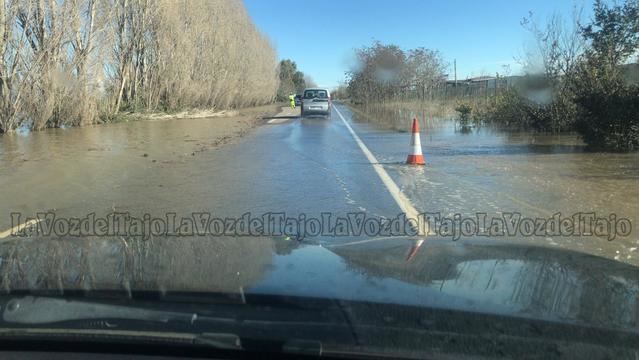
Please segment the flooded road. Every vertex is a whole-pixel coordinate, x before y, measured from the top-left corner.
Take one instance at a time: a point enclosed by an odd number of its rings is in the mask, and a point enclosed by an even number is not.
[[[38,132],[0,136],[0,186],[2,193],[2,204],[0,208],[0,229],[4,230],[10,226],[11,221],[10,212],[19,212],[32,217],[36,212],[53,210],[61,216],[80,216],[93,212],[100,214],[115,211],[128,211],[136,213],[155,213],[162,209],[177,211],[183,210],[200,211],[208,208],[189,202],[203,191],[211,191],[211,179],[200,179],[200,184],[194,185],[190,176],[212,169],[212,164],[200,161],[201,153],[218,148],[221,144],[232,142],[256,124],[256,114],[247,114],[229,118],[209,118],[154,120],[66,129],[49,129]]]
[[[635,227],[639,218],[639,154],[589,153],[576,135],[552,135],[502,132],[488,128],[474,128],[462,132],[453,120],[431,118],[428,113],[419,113],[408,111],[384,111],[379,109],[366,112],[358,110],[349,112],[358,125],[360,135],[418,209],[451,217],[455,214],[476,219],[476,213],[485,213],[487,219],[502,217],[504,213],[520,213],[521,217],[551,219],[559,213],[563,218],[594,213],[599,217],[626,218],[632,225],[630,236],[614,238],[611,242],[607,237],[587,236],[556,236],[498,237],[496,241],[527,242],[542,245],[565,247],[637,264],[639,240]],[[422,147],[427,165],[421,169],[404,166],[408,134],[402,132],[410,128],[410,120],[414,117],[420,118]]]
[[[282,114],[243,137],[220,147],[211,144],[211,138],[220,137],[219,128],[212,119],[169,120],[47,131],[1,138],[3,155],[0,164],[0,175],[3,197],[0,220],[2,231],[12,226],[11,212],[19,212],[27,216],[51,210],[58,219],[81,218],[93,213],[100,218],[115,212],[127,212],[138,217],[145,215],[161,218],[169,214],[187,218],[195,212],[209,213],[212,217],[240,219],[247,213],[256,218],[269,213],[282,213],[289,217],[320,218],[326,211],[336,216],[355,212],[377,217],[395,215],[400,211],[342,123],[322,118],[300,119],[292,114]],[[257,283],[269,270],[275,254],[291,252],[300,242],[285,235],[240,237],[152,236],[142,239],[135,236],[42,236],[35,234],[33,239],[9,236],[0,240],[0,272],[4,289],[41,288],[112,288],[218,290],[238,289]],[[305,238],[303,244],[326,244],[361,239],[361,236]],[[218,275],[206,277],[211,271]]]
[[[136,122],[83,128],[59,129],[0,137],[0,187],[2,191],[0,231],[15,225],[10,213],[19,212],[26,216],[50,210],[60,217],[81,217],[91,213],[101,216],[118,210],[141,216],[161,217],[170,212],[182,217],[197,212],[208,212],[220,218],[282,213],[289,217],[321,218],[326,212],[338,217],[356,213],[379,219],[394,218],[401,210],[334,111],[332,118],[298,118],[295,112],[275,117],[247,136],[222,147],[218,145],[236,138],[255,117],[245,116],[220,127],[219,119],[181,119]],[[523,133],[505,133],[482,127],[461,132],[452,120],[430,118],[428,114],[405,111],[356,111],[344,105],[335,105],[418,212],[437,213],[444,217],[476,218],[478,212],[489,220],[513,212],[532,219],[551,219],[558,214],[563,218],[579,213],[595,213],[597,217],[614,215],[635,225],[639,216],[639,154],[588,153],[576,136],[558,136]],[[497,236],[490,240],[562,247],[636,264],[639,238],[633,228],[629,236],[612,239],[599,236],[581,236],[590,229],[584,228],[581,234],[566,236]],[[406,132],[413,117],[420,118],[422,146],[427,165],[423,167],[404,166],[410,135]],[[334,237],[321,235],[305,238],[308,242],[328,245],[365,239],[366,235]],[[462,241],[486,240],[485,236],[461,236]],[[476,225],[484,230],[489,223]]]
[[[294,218],[346,217],[355,213],[378,219],[391,219],[402,211],[374,166],[381,166],[417,211],[470,217],[481,212],[491,219],[512,211],[531,218],[583,212],[614,213],[636,224],[639,217],[639,154],[588,154],[576,137],[500,133],[486,128],[460,133],[453,122],[412,113],[363,113],[337,103],[331,118],[301,118],[288,109],[240,139],[233,124],[221,128],[211,119],[169,120],[40,132],[0,137],[1,231],[12,226],[10,212],[29,214],[50,210],[60,217],[103,216],[117,210],[160,217],[172,212],[179,217],[203,211],[220,218],[240,218],[247,213],[254,217],[278,212]],[[634,228],[629,236],[609,240],[595,236],[461,236],[457,241],[441,234],[424,237],[392,237],[329,233],[299,238],[282,234],[251,236],[58,236],[8,237],[0,240],[0,286],[3,291],[29,290],[110,289],[123,290],[129,297],[135,290],[215,292],[245,294],[274,294],[374,301],[449,308],[550,319],[558,319],[636,329],[639,292],[639,239]],[[410,134],[402,130],[416,114],[421,119],[422,149],[427,163],[424,167],[404,166]],[[380,165],[373,166],[346,126],[347,123]],[[217,139],[227,137],[227,145],[220,147]]]

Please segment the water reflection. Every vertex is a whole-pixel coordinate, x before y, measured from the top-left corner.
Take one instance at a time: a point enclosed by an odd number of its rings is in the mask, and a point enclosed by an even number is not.
[[[78,238],[36,238],[20,239],[0,244],[0,271],[1,277],[0,290],[8,292],[19,290],[37,291],[42,290],[117,290],[182,291],[236,293],[242,288],[255,284],[271,264],[274,244],[271,238],[221,238],[200,236],[202,237],[158,237],[149,239],[96,237]]]
[[[431,111],[425,109],[419,110],[406,109],[401,107],[392,107],[371,105],[364,108],[352,108],[352,117],[356,122],[369,123],[381,128],[400,132],[408,132],[411,128],[413,118],[418,118],[420,129],[434,129],[438,128],[443,124],[442,119],[449,121],[453,119],[452,117],[435,117]]]
[[[406,262],[406,253],[410,251],[410,243],[406,241],[382,241],[371,244],[337,247],[332,250],[341,257],[352,271],[365,273],[371,279],[396,279],[409,284],[430,289],[455,298],[469,300],[466,306],[487,311],[516,313],[521,315],[553,319],[576,320],[599,325],[639,328],[639,268],[600,258],[563,250],[524,246],[498,246],[426,242],[414,258]],[[422,299],[425,303],[431,300]]]
[[[456,124],[455,128],[456,132],[458,132],[462,134],[471,134],[473,131],[473,127],[469,125],[463,125],[457,126]]]

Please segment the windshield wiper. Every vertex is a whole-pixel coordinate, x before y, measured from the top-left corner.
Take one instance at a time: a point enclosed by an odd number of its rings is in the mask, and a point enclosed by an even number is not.
[[[209,331],[173,332],[166,328],[161,331],[149,331],[125,330],[117,328],[100,329],[88,328],[29,328],[30,325],[42,325],[73,321],[116,319],[167,323],[176,321],[184,324],[193,325],[197,322],[242,322],[232,317],[221,317],[201,316],[194,312],[182,312],[147,309],[132,306],[48,297],[25,296],[20,298],[14,298],[8,301],[2,312],[2,320],[8,324],[26,325],[28,328],[0,328],[0,338],[20,337],[25,335],[49,338],[74,336],[79,338],[96,339],[105,336],[112,340],[119,338],[123,341],[136,341],[153,340],[162,342],[200,345],[222,350],[252,350],[265,348],[275,352],[295,354],[316,355],[321,354],[322,342],[292,338],[284,339],[272,339],[238,335],[232,332],[213,332]],[[189,326],[193,330],[198,328]]]
[[[2,320],[9,323],[26,324],[45,324],[66,321],[104,319],[121,319],[160,322],[179,321],[193,324],[199,316],[195,313],[187,313],[144,309],[135,307],[65,299],[44,297],[25,296],[21,298],[14,298],[9,301],[2,313]]]

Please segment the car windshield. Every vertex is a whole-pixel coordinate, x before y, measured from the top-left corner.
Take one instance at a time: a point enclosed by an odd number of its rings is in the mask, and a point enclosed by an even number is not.
[[[309,99],[320,98],[327,98],[327,92],[323,90],[306,90],[304,94],[304,98]]]
[[[40,337],[32,345],[96,336],[112,345],[120,340],[149,345],[145,331],[193,349],[202,345],[246,350],[254,345],[269,351],[320,350],[322,355],[405,357],[564,357],[637,358],[639,344],[639,0],[490,1],[399,1],[127,0],[0,0],[0,335],[0,354],[5,340],[28,339],[35,330]]]

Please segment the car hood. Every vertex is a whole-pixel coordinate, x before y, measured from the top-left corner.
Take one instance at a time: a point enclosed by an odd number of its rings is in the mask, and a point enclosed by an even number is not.
[[[493,242],[454,242],[449,240],[404,238],[368,239],[352,243],[312,244],[284,238],[181,238],[127,239],[123,238],[19,239],[0,243],[0,277],[4,291],[29,290],[120,290],[126,293],[132,290],[286,295],[419,306],[499,314],[599,326],[639,330],[639,268],[628,264],[565,249]]]
[[[379,302],[528,317],[538,319],[639,330],[639,271],[637,267],[616,261],[563,249],[514,244],[453,242],[449,240],[428,240],[395,238],[363,241],[353,244],[338,245],[329,247],[313,246],[302,247],[289,254],[275,257],[273,265],[269,272],[252,290],[260,292]]]

